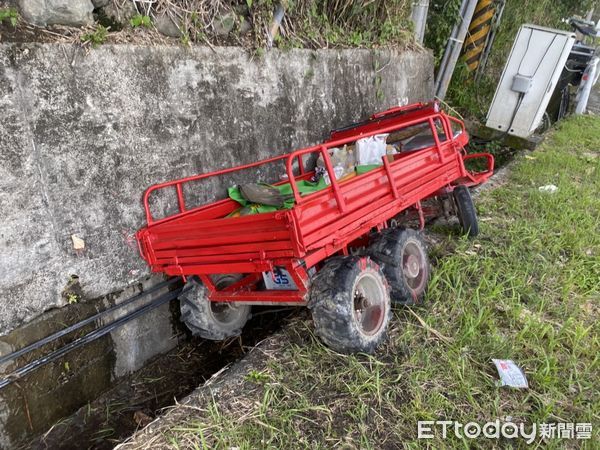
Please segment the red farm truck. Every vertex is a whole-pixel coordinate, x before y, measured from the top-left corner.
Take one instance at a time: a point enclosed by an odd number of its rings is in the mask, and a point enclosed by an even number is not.
[[[158,184],[149,187],[143,197],[147,223],[137,234],[140,252],[153,271],[184,278],[186,285],[180,299],[182,319],[194,334],[210,339],[219,340],[238,335],[248,319],[253,305],[288,305],[307,306],[312,312],[316,332],[327,345],[341,352],[372,352],[384,338],[390,317],[391,302],[408,305],[418,303],[424,294],[430,274],[430,266],[421,232],[427,219],[449,212],[458,216],[462,229],[471,236],[478,233],[476,214],[468,188],[486,181],[493,172],[494,158],[488,153],[466,154],[467,134],[462,122],[440,110],[436,101],[389,109],[366,120],[332,132],[330,138],[321,144],[253,163]],[[284,201],[281,205],[262,208],[243,196],[244,188],[229,190],[230,198],[193,207],[186,204],[184,185],[203,179],[233,175],[237,172],[268,164],[280,164],[283,177],[266,190],[278,189]],[[341,149],[349,155],[368,140],[378,136],[384,138],[385,154],[374,164],[362,167],[355,156],[353,167],[344,175],[338,165]],[[157,219],[151,213],[150,200],[159,190],[173,190],[177,198],[178,213]],[[466,170],[465,160],[484,159],[486,168],[479,172]],[[414,230],[405,226],[410,217],[417,225]]]

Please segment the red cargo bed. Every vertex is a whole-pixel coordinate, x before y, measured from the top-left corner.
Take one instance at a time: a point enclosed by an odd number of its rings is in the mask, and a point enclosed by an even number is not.
[[[147,225],[137,233],[141,253],[154,272],[163,272],[169,275],[198,275],[210,284],[207,274],[235,273],[256,274],[249,282],[258,280],[258,275],[280,266],[290,271],[298,287],[306,281],[305,271],[336,252],[347,252],[347,245],[375,228],[383,228],[389,220],[408,208],[415,208],[422,218],[421,201],[436,195],[448,194],[458,184],[471,185],[481,183],[492,174],[493,158],[490,154],[465,155],[463,148],[468,138],[461,122],[439,111],[436,104],[419,104],[406,108],[396,108],[374,116],[367,122],[334,132],[330,140],[320,145],[250,164],[155,185],[149,188],[144,195]],[[225,217],[240,206],[235,200],[227,199],[187,210],[182,186],[190,182],[234,172],[278,161],[283,162],[294,193],[295,204],[292,209],[239,217]],[[394,155],[391,162],[385,156],[381,167],[342,182],[336,181],[327,149],[354,143],[357,139],[381,133],[392,133],[414,125],[429,125],[433,139],[432,145]],[[304,157],[315,152],[322,153],[332,184],[324,190],[300,196],[295,181],[311,178],[312,172],[304,172]],[[155,221],[150,211],[149,200],[152,193],[162,189],[176,189],[179,213]],[[212,292],[212,300],[250,300],[258,298],[243,289],[235,290],[248,284],[228,288],[229,295]],[[472,173],[466,170],[464,160],[485,157],[488,166],[484,172]],[[292,293],[271,292],[268,297],[279,299]],[[301,173],[293,174],[293,161],[297,162]],[[305,289],[300,289],[295,302],[305,294]]]

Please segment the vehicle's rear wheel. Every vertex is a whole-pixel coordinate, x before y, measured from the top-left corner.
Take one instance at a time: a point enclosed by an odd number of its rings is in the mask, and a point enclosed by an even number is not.
[[[243,327],[250,316],[251,306],[239,303],[219,302],[211,302],[208,298],[208,290],[199,279],[193,277],[188,280],[183,292],[179,297],[180,303],[181,319],[191,331],[193,335],[212,340],[223,340],[227,338],[240,335]],[[228,274],[212,276],[213,281],[218,289],[222,289],[240,280],[242,275]]]
[[[453,195],[456,205],[456,210],[462,232],[470,237],[474,237],[479,234],[479,230],[477,216],[474,204],[469,189],[465,186],[461,185],[454,188]]]
[[[410,229],[387,229],[378,234],[368,249],[369,255],[383,267],[383,272],[391,288],[391,299],[396,303],[406,305],[413,305],[421,302],[427,286],[431,269],[424,241],[420,232]]]
[[[385,338],[391,310],[390,303],[389,287],[379,266],[367,256],[332,257],[316,275],[313,281],[309,303],[317,334],[330,348],[343,353],[365,352],[370,354]]]

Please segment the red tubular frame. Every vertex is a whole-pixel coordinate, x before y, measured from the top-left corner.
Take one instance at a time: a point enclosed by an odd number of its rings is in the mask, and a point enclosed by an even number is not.
[[[338,252],[348,253],[347,245],[374,230],[387,227],[387,221],[408,208],[416,208],[421,229],[425,222],[425,208],[421,207],[421,200],[450,192],[459,184],[471,186],[486,181],[493,172],[494,157],[487,153],[466,155],[463,150],[468,138],[462,122],[439,111],[437,104],[415,104],[375,114],[370,120],[332,133],[331,139],[324,143],[260,161],[153,185],[142,196],[148,225],[137,233],[139,251],[155,271],[184,276],[198,275],[208,288],[210,301],[227,301],[257,304],[304,304],[308,295],[309,277],[306,269],[316,266],[327,257]],[[295,204],[293,209],[237,218],[222,218],[235,208],[235,202],[228,199],[193,208],[186,206],[183,186],[187,183],[256,167],[285,159],[285,171],[293,193]],[[382,167],[341,183],[336,179],[328,149],[353,143],[360,138],[391,132],[422,123],[429,123],[435,145],[407,153],[395,154],[391,162],[385,155]],[[303,156],[317,152],[321,153],[332,188],[301,196],[296,181],[310,177],[304,170]],[[155,220],[150,209],[150,195],[158,190],[172,187],[176,190],[179,213]],[[274,291],[256,290],[263,273],[273,271],[277,266],[286,269],[299,289],[291,291]],[[220,273],[245,273],[245,278],[225,289],[218,290],[208,275]],[[463,162],[476,158],[486,158],[487,169],[479,173],[468,172]],[[434,123],[440,120],[446,138],[441,142]],[[454,136],[451,123],[459,124],[462,131]],[[299,176],[294,174],[294,160],[298,165]]]

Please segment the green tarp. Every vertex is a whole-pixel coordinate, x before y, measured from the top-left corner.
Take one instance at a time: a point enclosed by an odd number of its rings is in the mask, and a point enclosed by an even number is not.
[[[271,212],[280,209],[291,209],[295,203],[292,190],[290,183],[280,184],[276,186],[268,185],[279,190],[280,194],[285,197],[290,197],[284,201],[284,206],[280,208],[273,206],[251,203],[242,196],[239,187],[232,187],[228,188],[229,197],[242,205],[242,211],[238,210],[234,211],[233,216],[236,212],[240,211],[242,215]],[[326,181],[322,178],[317,182],[313,182],[302,180],[296,182],[297,187],[300,194],[306,194],[318,191],[327,187]]]
[[[271,212],[281,209],[291,209],[295,203],[292,190],[290,183],[278,185],[266,185],[278,189],[281,195],[285,197],[290,197],[285,200],[283,207],[279,208],[274,206],[252,203],[245,199],[241,193],[239,187],[232,187],[228,188],[229,197],[239,203],[243,207],[231,213],[228,217],[232,217],[240,215],[246,215]],[[304,180],[300,180],[296,182],[300,194],[306,194],[313,193],[328,187],[323,177],[317,182],[312,182]],[[355,167],[357,175],[361,175],[372,170],[382,167],[381,165],[360,165]]]

